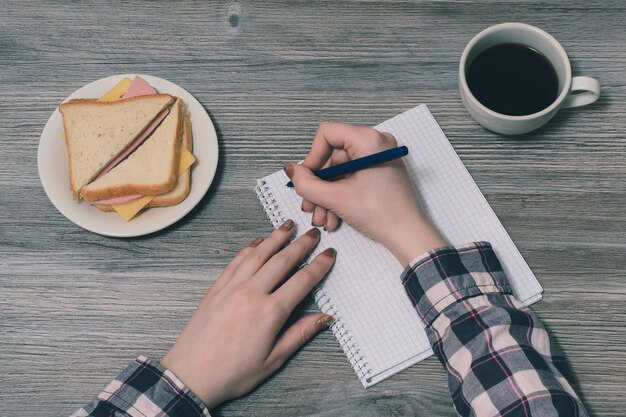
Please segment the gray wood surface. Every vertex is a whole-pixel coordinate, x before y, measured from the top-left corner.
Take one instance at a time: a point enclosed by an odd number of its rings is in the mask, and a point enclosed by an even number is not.
[[[255,179],[303,157],[319,121],[332,119],[371,126],[420,103],[427,104],[546,290],[543,300],[533,307],[562,347],[577,377],[582,397],[593,416],[619,416],[626,410],[626,282],[626,139],[626,55],[625,2],[617,1],[314,2],[267,1],[259,2],[100,2],[3,0],[0,9],[0,387],[0,416],[63,416],[85,403],[138,353],[160,358],[171,345],[204,292],[239,248],[272,229],[252,192]],[[40,134],[51,112],[67,95],[89,82],[115,73],[140,72],[166,78],[189,90],[208,110],[218,131],[221,154],[217,176],[207,196],[185,219],[161,232],[134,240],[107,238],[79,229],[54,209],[39,183],[36,157]],[[568,51],[575,74],[597,77],[602,85],[602,98],[586,108],[563,111],[545,127],[521,138],[507,138],[489,132],[477,125],[463,108],[457,88],[457,66],[463,46],[481,29],[506,20],[534,24],[553,34]],[[329,331],[313,340],[281,371],[247,397],[222,405],[214,414],[226,416],[454,416],[442,367],[432,358],[368,390],[363,389]],[[316,308],[309,300],[298,310],[298,316]]]

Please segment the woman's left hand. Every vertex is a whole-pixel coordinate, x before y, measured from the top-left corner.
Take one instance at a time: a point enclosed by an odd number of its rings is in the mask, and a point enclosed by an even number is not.
[[[282,366],[288,358],[319,331],[327,327],[333,318],[320,312],[304,317],[281,332],[287,319],[294,309],[332,267],[335,257],[335,249],[327,249],[289,278],[288,276],[318,244],[320,237],[319,229],[312,229],[284,248],[295,231],[294,223],[289,220],[263,240],[257,239],[239,253],[226,268],[203,299],[176,343],[160,363],[170,370],[211,409],[224,401],[246,394]]]

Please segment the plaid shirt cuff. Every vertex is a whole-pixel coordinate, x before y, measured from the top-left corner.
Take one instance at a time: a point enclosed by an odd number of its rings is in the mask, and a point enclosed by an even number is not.
[[[423,322],[434,353],[447,370],[449,387],[457,413],[464,417],[523,416],[565,416],[580,417],[589,416],[570,383],[571,374],[566,362],[547,332],[533,312],[514,297],[500,264],[490,244],[484,241],[473,244],[436,249],[418,257],[405,270],[402,277],[406,290]]]
[[[455,246],[447,246],[432,250],[413,260],[402,273],[402,281],[410,298],[424,324],[428,328],[445,309],[458,301],[481,295],[497,293],[513,294],[498,259],[491,246],[488,242],[476,242],[471,244]]]
[[[164,368],[157,362],[142,356],[140,356],[115,378],[97,397],[92,404],[77,411],[71,417],[98,416],[164,417],[201,416],[210,417],[208,409],[172,372]]]

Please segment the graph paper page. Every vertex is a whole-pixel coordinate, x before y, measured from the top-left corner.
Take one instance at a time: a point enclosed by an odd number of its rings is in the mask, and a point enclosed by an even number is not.
[[[363,385],[368,387],[424,359],[432,354],[426,334],[400,280],[402,268],[392,255],[381,245],[355,231],[344,223],[336,232],[323,233],[321,242],[313,256],[328,247],[336,248],[338,253],[336,262],[330,274],[316,292],[316,300],[321,310],[333,315],[337,320],[331,328]],[[392,133],[400,144],[409,147],[409,154],[403,160],[426,211],[451,244],[459,244],[482,240],[491,242],[518,298],[527,305],[540,299],[542,288],[477,186],[425,105],[421,105],[374,127],[378,130]],[[300,211],[301,200],[293,189],[285,186],[288,179],[282,170],[258,181],[257,193],[275,227],[290,217],[297,225],[298,235],[305,233],[310,227],[310,214]]]

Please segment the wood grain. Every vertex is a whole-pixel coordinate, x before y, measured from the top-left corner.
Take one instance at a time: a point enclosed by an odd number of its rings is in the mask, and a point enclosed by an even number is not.
[[[626,235],[626,91],[625,4],[620,1],[480,1],[384,2],[380,1],[304,2],[276,1],[250,2],[160,1],[94,2],[4,0],[0,18],[0,268],[0,415],[59,416],[68,414],[91,399],[133,356],[144,354],[158,358],[169,348],[204,292],[239,247],[271,230],[252,190],[255,179],[277,170],[285,162],[302,158],[319,121],[332,119],[372,126],[419,103],[427,104],[546,290],[544,300],[533,306],[560,344],[575,371],[583,400],[593,415],[618,416],[626,409],[626,315],[625,311]],[[41,129],[58,103],[80,86],[107,75],[136,71],[166,78],[189,90],[207,108],[218,130],[221,154],[217,177],[205,199],[184,220],[154,235],[131,239],[114,239],[91,234],[72,224],[54,209],[39,184],[36,156]],[[563,111],[541,130],[520,138],[506,138],[481,129],[464,110],[457,89],[457,64],[464,45],[482,28],[504,21],[521,21],[539,26],[558,38],[570,56],[574,74],[599,78],[603,97],[586,108]],[[366,391],[361,387],[331,334],[325,333],[313,340],[280,372],[247,397],[223,405],[213,414],[228,416],[455,416],[441,366],[431,358]],[[296,314],[315,309],[310,300]]]

